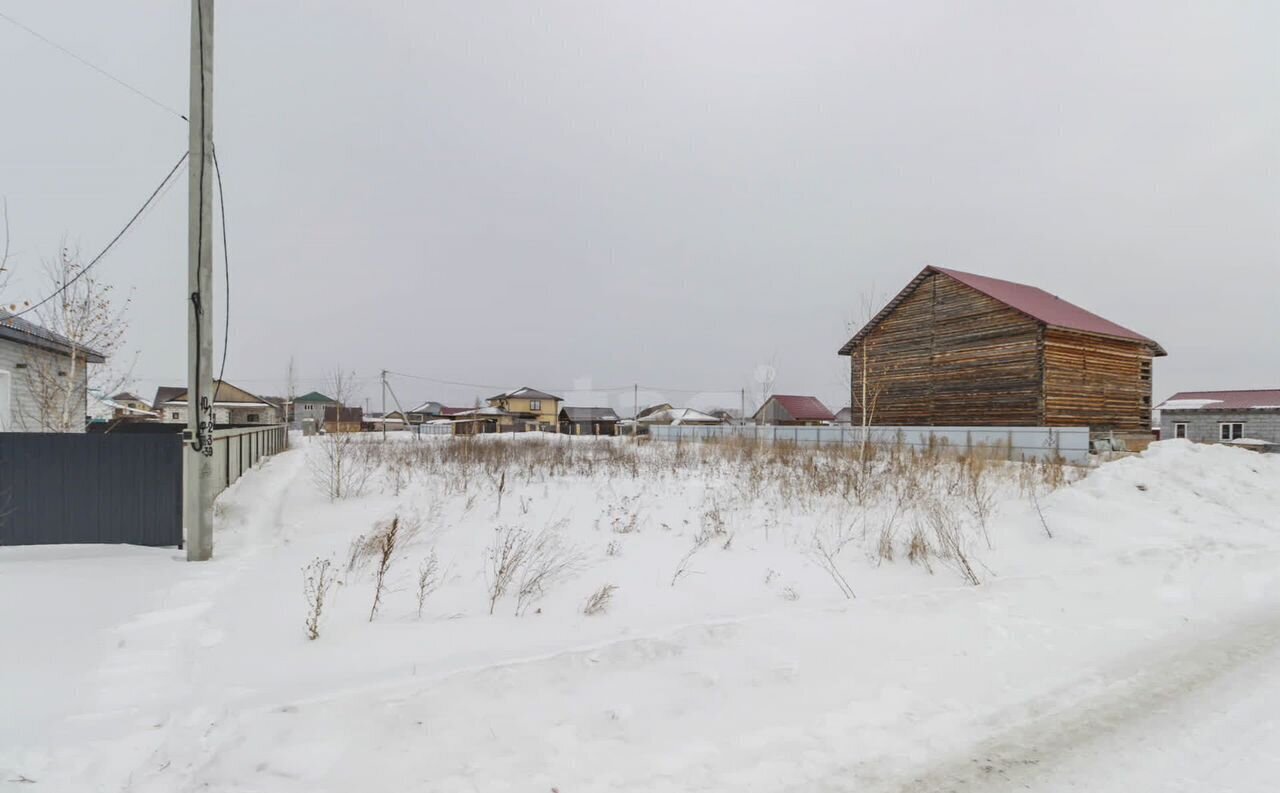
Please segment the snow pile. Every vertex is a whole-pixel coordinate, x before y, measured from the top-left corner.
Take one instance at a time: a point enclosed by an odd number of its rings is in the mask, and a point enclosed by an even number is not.
[[[32,605],[6,611],[1,626],[23,651],[5,654],[0,725],[0,780],[25,776],[57,790],[211,791],[800,790],[1000,789],[1065,762],[1061,751],[1132,727],[1136,713],[1214,676],[1205,669],[1244,668],[1280,645],[1280,459],[1226,447],[1167,441],[1056,488],[1062,470],[982,461],[966,466],[881,457],[867,470],[813,451],[753,453],[737,448],[588,439],[399,439],[368,447],[366,494],[330,503],[317,483],[325,439],[315,438],[238,481],[218,502],[216,560],[206,565],[179,564],[173,551],[12,549],[0,551],[0,598]],[[504,596],[492,597],[501,547],[518,538],[554,537],[539,553],[572,563],[564,574],[529,584],[529,567],[516,572]],[[317,641],[305,638],[302,567],[328,558],[342,581],[324,607]],[[395,516],[403,523],[375,620],[369,620],[380,556],[368,541]],[[433,558],[440,578],[418,612],[417,579]],[[615,586],[603,613],[583,614],[591,594]],[[971,586],[957,556],[963,556],[981,586]]]

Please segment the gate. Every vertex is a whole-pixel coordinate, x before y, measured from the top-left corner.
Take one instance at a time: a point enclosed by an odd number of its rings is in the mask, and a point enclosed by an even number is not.
[[[104,434],[0,433],[0,545],[91,543],[123,543],[152,546],[178,546],[182,538],[182,442],[173,434]]]

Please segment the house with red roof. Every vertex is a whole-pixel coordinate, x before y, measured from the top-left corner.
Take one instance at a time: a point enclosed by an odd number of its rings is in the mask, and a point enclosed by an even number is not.
[[[810,396],[786,395],[774,395],[769,397],[754,415],[753,420],[757,424],[801,426],[814,426],[831,424],[835,419],[835,415],[817,398]]]
[[[1155,340],[1034,286],[929,265],[918,274],[838,351],[850,357],[852,423],[893,426],[1086,426],[1095,432],[1150,438],[1152,360],[1167,353]]]
[[[1280,451],[1280,389],[1254,389],[1249,390],[1197,391],[1178,392],[1158,405],[1161,439],[1184,439],[1205,443],[1226,443],[1269,451]]]

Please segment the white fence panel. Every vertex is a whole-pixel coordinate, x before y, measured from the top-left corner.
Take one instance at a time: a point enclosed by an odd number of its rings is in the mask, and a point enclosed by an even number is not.
[[[1010,460],[1059,458],[1071,463],[1086,463],[1089,455],[1089,429],[1085,427],[905,427],[870,427],[866,432],[869,442],[885,445],[901,444],[917,448],[925,448],[932,444],[963,450],[984,447],[1003,450]],[[802,445],[857,444],[863,441],[863,429],[859,427],[829,426],[814,427],[763,425],[682,426],[676,425],[653,425],[648,430],[652,439],[669,441],[698,441],[737,438],[752,439],[761,442],[781,442]]]

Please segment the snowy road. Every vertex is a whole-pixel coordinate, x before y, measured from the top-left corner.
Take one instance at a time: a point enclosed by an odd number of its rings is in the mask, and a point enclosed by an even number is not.
[[[1272,791],[1280,784],[1280,614],[1271,610],[1254,621],[1237,625],[1190,648],[1167,648],[1167,655],[1144,653],[1144,661],[1108,671],[1101,691],[1061,710],[1046,702],[1047,710],[977,745],[963,757],[908,779],[888,782],[886,789],[909,791],[998,791],[1032,790],[1041,793],[1163,791],[1214,791],[1228,793]],[[832,789],[863,790],[867,786],[835,784]],[[1062,702],[1064,692],[1056,692],[1050,702]],[[1028,714],[1041,706],[1029,703]]]

